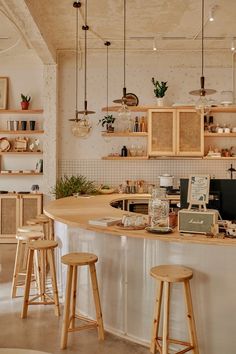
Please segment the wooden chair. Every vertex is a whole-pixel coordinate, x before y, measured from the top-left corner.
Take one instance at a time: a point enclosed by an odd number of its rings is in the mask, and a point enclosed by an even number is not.
[[[191,351],[195,354],[199,354],[199,353],[193,309],[191,295],[189,280],[193,277],[193,273],[191,269],[177,265],[162,265],[151,268],[150,275],[159,281],[159,287],[157,290],[156,300],[154,314],[153,328],[150,351],[154,354],[157,348],[159,354],[169,354],[169,343],[186,346],[186,348],[176,353],[177,354],[185,353]],[[179,282],[183,283],[187,313],[187,319],[190,339],[190,343],[175,339],[169,339],[169,327],[170,305],[170,285],[174,283],[179,283]],[[163,333],[162,338],[158,336],[161,313],[162,294],[164,296],[163,323]],[[163,293],[163,286],[164,288],[164,295]],[[162,342],[162,345],[159,343]]]
[[[101,308],[98,287],[95,264],[98,259],[96,255],[89,253],[71,253],[66,255],[62,256],[61,261],[68,266],[67,271],[67,278],[66,291],[64,311],[64,315],[62,332],[61,339],[61,348],[64,349],[67,347],[68,332],[72,332],[79,331],[85,329],[89,329],[95,327],[98,331],[98,336],[100,340],[104,340],[104,332]],[[76,300],[77,278],[77,267],[81,266],[89,266],[89,268],[92,286],[94,300],[96,313],[96,321],[92,320],[80,315],[76,315],[75,311],[76,307]],[[75,319],[79,319],[85,321],[86,324],[75,327]]]
[[[26,269],[28,250],[28,245],[29,241],[38,240],[38,239],[42,239],[44,235],[42,231],[30,231],[30,230],[22,232],[18,231],[23,229],[21,228],[20,227],[17,231],[16,237],[17,241],[17,245],[13,275],[11,294],[12,298],[15,298],[17,295],[17,288],[22,287],[23,287],[25,283]],[[31,280],[35,280],[39,285],[39,280],[37,276],[37,272],[33,272],[35,273]],[[37,264],[37,259],[36,257],[35,261]]]
[[[45,304],[43,305],[55,304],[55,313],[58,317],[60,315],[58,294],[54,256],[53,251],[58,245],[57,241],[45,240],[37,240],[28,244],[29,254],[27,268],[25,287],[23,309],[22,308],[21,318],[27,318],[28,306],[31,305],[38,305]],[[33,268],[33,258],[34,252],[37,252],[39,257],[39,269],[38,269],[40,280],[40,284],[41,292],[37,295],[30,299],[29,298],[31,279]],[[52,283],[53,295],[49,294],[46,290],[46,264],[47,266],[46,258],[48,261],[50,274]]]

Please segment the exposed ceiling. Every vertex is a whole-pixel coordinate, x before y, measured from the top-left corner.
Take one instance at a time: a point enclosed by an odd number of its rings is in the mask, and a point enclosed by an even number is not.
[[[127,50],[152,50],[154,37],[156,41],[157,50],[198,50],[201,46],[201,0],[127,0]],[[33,48],[35,43],[30,39],[35,28],[30,31],[23,21],[28,21],[28,16],[32,16],[40,35],[51,48],[69,50],[75,49],[75,11],[72,0],[0,0],[0,8],[13,18],[13,22],[7,20],[0,10],[0,50],[3,50],[15,44],[20,35],[23,39],[22,43],[27,44],[31,43]],[[89,49],[104,49],[104,40],[111,40],[113,49],[123,49],[123,0],[88,0],[88,23],[90,27],[89,36]],[[205,0],[205,46],[207,50],[229,50],[232,38],[236,36],[236,23],[235,19],[236,9],[236,0]],[[82,4],[80,11],[80,24],[83,25],[84,0],[81,0]],[[212,23],[209,19],[209,11],[212,7],[215,19]],[[83,32],[81,29],[80,34],[81,44],[83,49]],[[14,20],[20,30],[14,25]]]

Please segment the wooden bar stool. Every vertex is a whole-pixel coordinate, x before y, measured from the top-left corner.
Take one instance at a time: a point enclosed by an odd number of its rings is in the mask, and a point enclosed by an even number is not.
[[[159,288],[157,291],[154,315],[153,329],[150,350],[152,354],[156,353],[156,348],[160,354],[169,354],[168,348],[170,343],[186,346],[186,348],[176,353],[177,354],[185,353],[191,351],[195,354],[199,354],[195,324],[189,280],[193,277],[193,273],[191,269],[177,265],[160,265],[152,268],[150,272],[151,276],[160,281]],[[183,283],[187,313],[187,317],[190,341],[191,343],[169,338],[169,323],[170,301],[170,284],[179,282]],[[161,313],[161,306],[163,290],[163,286],[164,288],[163,330],[163,334],[161,338],[158,335]],[[159,341],[162,341],[162,347],[159,342]]]
[[[58,245],[57,241],[43,240],[37,240],[28,244],[29,254],[27,266],[27,270],[25,286],[24,299],[23,307],[21,315],[21,318],[26,318],[28,310],[28,305],[38,305],[45,304],[43,305],[55,304],[55,313],[58,317],[60,315],[58,294],[54,256],[53,251]],[[39,256],[39,270],[41,289],[41,293],[29,300],[29,297],[32,271],[33,269],[33,257],[35,250]],[[46,292],[46,258],[48,261],[51,278],[53,292],[53,296],[52,296]]]
[[[46,241],[47,240],[53,240],[54,238],[52,224],[51,220],[46,215],[40,214],[34,218],[28,219],[26,223],[30,226],[35,225],[42,225],[44,231]]]
[[[91,328],[96,327],[98,331],[98,336],[100,340],[104,340],[104,332],[102,314],[97,280],[95,264],[99,258],[95,255],[90,253],[71,253],[66,255],[62,256],[61,261],[68,266],[67,273],[66,295],[65,298],[64,315],[62,332],[61,341],[61,349],[65,349],[67,346],[68,332],[73,332]],[[85,317],[80,315],[76,315],[75,311],[76,307],[76,300],[77,278],[77,267],[86,265],[90,266],[89,267],[92,287],[95,306],[96,314],[96,321],[88,319]],[[83,320],[86,324],[75,327],[75,318]]]
[[[17,240],[17,246],[15,260],[13,275],[11,294],[12,298],[15,298],[17,295],[17,288],[22,287],[23,287],[25,283],[26,269],[27,260],[28,248],[27,246],[30,240],[31,241],[41,239],[43,238],[43,233],[39,231],[29,231],[27,232],[17,232],[16,238]],[[38,280],[35,278],[38,275],[34,274],[36,276],[32,278],[32,280]],[[23,279],[21,278],[24,277]]]

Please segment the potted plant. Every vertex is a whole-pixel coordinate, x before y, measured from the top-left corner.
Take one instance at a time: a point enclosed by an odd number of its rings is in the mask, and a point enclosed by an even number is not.
[[[111,114],[108,114],[103,117],[103,118],[99,120],[98,124],[101,124],[103,128],[106,124],[106,131],[109,132],[114,132],[114,128],[113,124],[116,118]]]
[[[29,103],[31,99],[31,97],[23,94],[21,94],[21,104],[22,110],[27,110],[29,106]]]
[[[99,193],[93,181],[88,180],[85,176],[81,175],[74,175],[70,176],[65,176],[58,179],[57,178],[56,184],[52,190],[51,193],[58,199],[70,196],[72,196],[75,194],[95,194]]]
[[[164,105],[164,101],[163,99],[168,88],[167,83],[168,82],[159,81],[154,79],[154,76],[152,79],[152,82],[155,88],[154,87],[154,92],[155,96],[157,99],[157,105],[162,106]]]

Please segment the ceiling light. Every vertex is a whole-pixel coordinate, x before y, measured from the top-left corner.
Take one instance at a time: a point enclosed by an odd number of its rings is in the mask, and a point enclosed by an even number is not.
[[[156,40],[154,36],[153,41],[153,51],[157,51]]]
[[[231,51],[234,51],[235,50],[235,46],[234,37],[231,42]]]
[[[214,21],[214,12],[212,7],[209,11],[209,21],[212,22]]]
[[[208,102],[205,96],[208,95],[212,94],[216,92],[216,90],[210,89],[205,89],[204,65],[204,64],[204,0],[202,0],[202,10],[201,23],[202,27],[201,32],[201,74],[200,81],[201,89],[188,92],[192,95],[200,96],[197,102],[195,107],[198,113],[201,114],[207,113],[209,109],[208,104]]]
[[[78,35],[78,26],[79,28],[78,13],[79,9],[81,6],[81,1],[74,1],[73,6],[76,10],[76,61],[75,65],[76,69],[76,75],[75,102],[76,100],[75,118],[69,120],[74,122],[71,129],[73,135],[77,137],[81,137],[83,138],[87,137],[91,129],[91,125],[89,121],[88,115],[96,112],[87,110],[87,31],[89,30],[89,26],[87,24],[87,0],[85,0],[85,24],[81,27],[84,31],[84,89],[84,109],[80,111],[78,109],[78,44],[79,40]],[[81,113],[82,117],[78,117]]]

